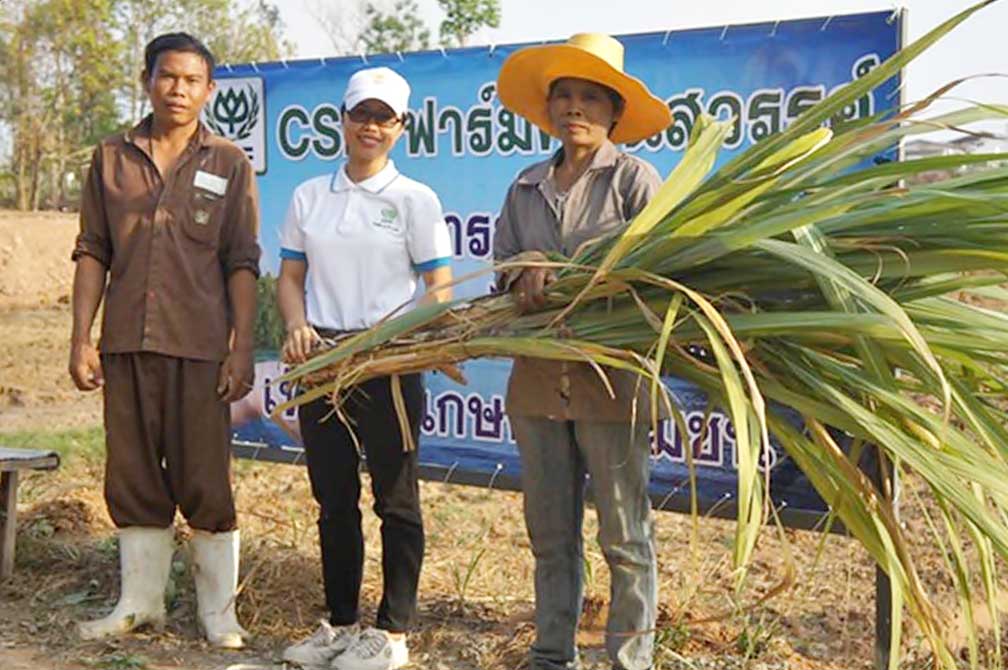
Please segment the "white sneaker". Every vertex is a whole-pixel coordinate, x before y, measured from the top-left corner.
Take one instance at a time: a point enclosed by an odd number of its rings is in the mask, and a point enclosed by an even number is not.
[[[316,631],[309,637],[286,648],[282,655],[282,660],[287,662],[305,666],[327,666],[338,655],[344,652],[361,632],[361,628],[357,623],[346,626],[331,626],[328,622],[323,620]]]
[[[409,664],[408,650],[404,636],[391,637],[387,631],[373,628],[368,628],[360,634],[342,654],[333,659],[331,667],[335,670],[394,670]]]

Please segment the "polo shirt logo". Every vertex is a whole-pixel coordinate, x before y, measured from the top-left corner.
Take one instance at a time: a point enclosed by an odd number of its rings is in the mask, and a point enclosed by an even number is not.
[[[378,219],[372,221],[372,225],[379,228],[398,233],[403,229],[397,220],[398,214],[397,209],[386,207],[380,210]]]

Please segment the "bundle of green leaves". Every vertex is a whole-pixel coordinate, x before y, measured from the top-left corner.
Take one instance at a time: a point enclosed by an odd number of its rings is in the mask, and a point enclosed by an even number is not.
[[[969,8],[805,113],[781,133],[763,140],[710,174],[731,124],[704,118],[695,125],[690,146],[658,194],[620,235],[591,243],[570,258],[514,259],[497,265],[497,271],[547,264],[558,273],[543,311],[520,315],[509,294],[418,307],[324,351],[288,375],[307,387],[295,404],[330,394],[338,401],[341,390],[368,378],[438,368],[479,356],[526,356],[588,362],[604,381],[608,368],[633,370],[654,390],[652,402],[676,405],[662,390],[660,375],[670,374],[697,384],[728,412],[735,427],[738,468],[738,523],[733,555],[741,584],[761,527],[770,519],[768,481],[758,465],[770,433],[804,472],[835,514],[893,580],[895,631],[893,663],[898,659],[900,615],[905,605],[943,667],[955,667],[940,617],[923,586],[888,497],[857,469],[857,455],[864,444],[880,449],[900,472],[911,473],[927,486],[941,515],[930,528],[948,558],[948,568],[968,611],[977,585],[993,603],[997,596],[996,557],[1008,558],[1008,433],[1003,409],[1008,379],[1008,317],[961,297],[1008,299],[1001,287],[1008,264],[1008,168],[1002,155],[957,155],[875,164],[870,160],[907,137],[1008,115],[1008,106],[976,105],[932,118],[922,118],[935,96],[893,112],[850,123],[835,122],[844,107],[895,75],[905,64],[989,1]],[[797,429],[775,406],[788,406],[802,415],[804,430]],[[943,179],[919,184],[913,177],[936,170],[948,172]],[[978,564],[964,558],[966,537],[980,554]],[[839,429],[854,442],[843,450],[833,438]],[[971,637],[972,660],[977,664],[977,640]],[[708,355],[696,356],[690,345],[701,346]]]

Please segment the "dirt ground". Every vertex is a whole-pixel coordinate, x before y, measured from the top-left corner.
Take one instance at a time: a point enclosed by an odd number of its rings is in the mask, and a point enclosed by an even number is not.
[[[230,654],[211,650],[201,641],[193,622],[195,600],[183,548],[188,531],[180,521],[176,527],[179,544],[169,590],[169,623],[163,631],[145,631],[120,642],[82,642],[74,635],[73,622],[104,613],[114,602],[117,586],[117,549],[103,502],[100,398],[74,391],[65,372],[74,217],[66,215],[22,215],[0,212],[0,445],[59,449],[64,461],[57,472],[26,475],[19,495],[18,558],[14,577],[0,584],[0,668],[7,670],[90,668],[272,668],[284,644],[311,631],[323,612],[312,498],[301,467],[237,461],[233,478],[243,537],[239,617],[256,638],[248,649]],[[656,669],[858,670],[872,667],[874,568],[861,547],[844,537],[768,529],[762,537],[744,591],[736,595],[729,570],[732,524],[665,513],[657,515],[661,600]],[[532,637],[532,564],[517,494],[423,482],[422,486],[428,541],[420,594],[418,630],[410,637],[413,668],[515,670],[526,666],[525,656]],[[603,641],[608,583],[604,560],[593,541],[596,529],[592,511],[587,512],[586,604],[579,638],[587,670],[607,670]],[[368,556],[363,594],[366,616],[372,617],[380,592],[378,526],[364,499]],[[927,542],[926,534],[913,532],[924,579],[941,603],[948,593],[940,556]],[[906,629],[907,668],[925,668],[927,652],[910,628]],[[905,519],[911,530],[923,529],[923,521],[908,509]],[[758,600],[782,582],[787,587],[764,603]]]
[[[0,210],[0,365],[0,429],[6,432],[44,426],[56,429],[100,424],[100,397],[77,393],[65,370],[70,324],[69,308],[72,277],[70,254],[76,232],[76,216],[53,213],[22,214]]]

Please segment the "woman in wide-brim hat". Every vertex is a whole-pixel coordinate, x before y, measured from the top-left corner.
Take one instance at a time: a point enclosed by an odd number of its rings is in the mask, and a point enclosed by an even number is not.
[[[648,492],[650,403],[643,391],[650,387],[624,371],[606,370],[613,394],[588,364],[520,358],[515,361],[507,392],[507,410],[522,460],[525,519],[535,558],[536,616],[537,637],[531,652],[532,670],[574,667],[578,663],[575,637],[582,600],[583,545],[581,536],[585,474],[590,474],[599,523],[599,542],[610,569],[612,584],[606,647],[616,669],[639,670],[652,667],[657,595],[656,563]],[[558,252],[570,257],[583,242],[621,230],[646,204],[661,183],[651,164],[618,150],[614,143],[639,141],[665,129],[672,121],[668,106],[649,92],[643,83],[623,71],[623,47],[616,39],[600,34],[578,34],[563,44],[526,48],[513,53],[502,66],[496,87],[502,104],[560,140],[562,148],[553,156],[522,171],[509,189],[495,233],[494,252],[497,261],[517,256],[534,261],[545,252]],[[542,308],[552,274],[544,268],[528,266],[523,271],[500,274],[499,288],[511,291],[522,311]]]

